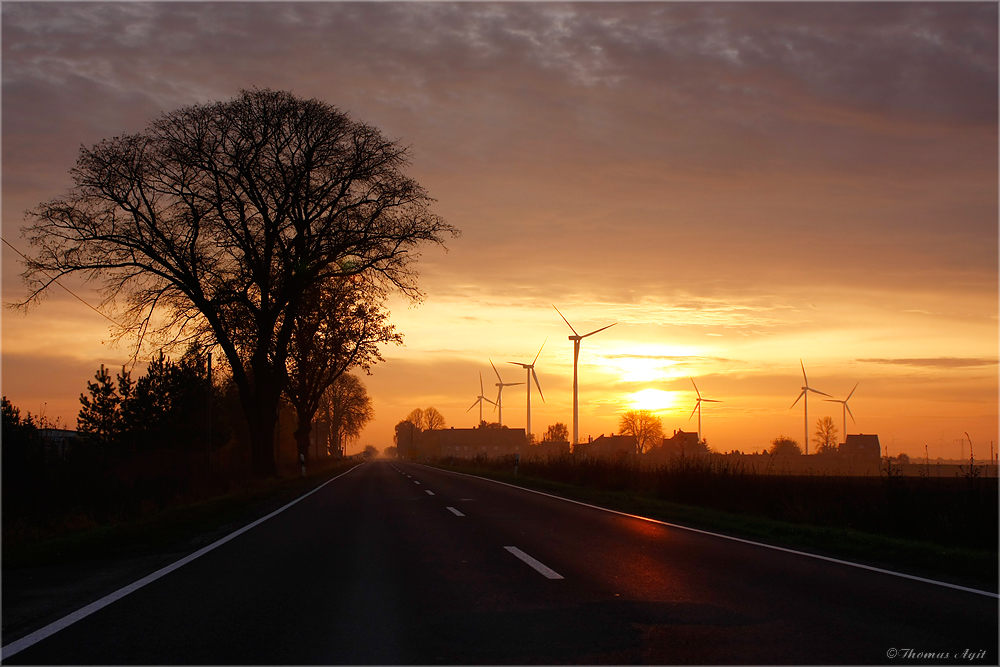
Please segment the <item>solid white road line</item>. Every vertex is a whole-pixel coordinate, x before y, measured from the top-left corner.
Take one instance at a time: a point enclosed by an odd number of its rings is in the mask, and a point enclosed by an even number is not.
[[[464,517],[465,515],[454,507],[448,506],[447,509],[453,513],[455,515],[459,517]]]
[[[654,519],[613,510],[499,481],[464,473],[426,466],[442,472],[471,477],[559,500],[626,517],[688,531],[760,547],[866,570],[962,591],[1000,599],[1000,594],[903,573],[867,565],[754,541]]]
[[[433,491],[429,490],[424,491],[429,495],[433,496],[435,495]]]
[[[548,579],[563,579],[563,577],[537,560],[522,551],[516,547],[506,545],[505,549],[521,560],[529,565]]]
[[[246,532],[304,499],[363,464],[361,463],[322,484],[280,508],[207,546],[179,560],[72,613],[0,649],[0,660],[5,660],[16,654],[139,589],[174,571]]]

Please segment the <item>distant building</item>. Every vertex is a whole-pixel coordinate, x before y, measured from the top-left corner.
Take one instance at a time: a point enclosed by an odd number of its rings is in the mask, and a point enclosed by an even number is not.
[[[606,436],[602,435],[585,443],[578,443],[573,451],[584,457],[596,458],[611,457],[623,454],[634,454],[637,450],[637,441],[634,435],[613,435]]]
[[[708,453],[707,447],[699,445],[699,438],[698,433],[692,432],[686,432],[682,430],[675,430],[672,436],[664,439],[661,447],[653,448],[650,453],[655,457],[669,458],[683,456],[690,456]]]
[[[65,460],[68,453],[77,439],[78,435],[77,431],[73,430],[52,428],[40,428],[37,432],[46,453],[46,458],[51,459]]]
[[[879,461],[881,457],[881,446],[877,435],[873,434],[858,434],[854,435],[847,435],[845,442],[840,444],[838,448],[839,454],[845,459],[852,461],[862,462]]]
[[[497,457],[526,452],[527,447],[525,429],[502,428],[456,428],[427,430],[415,433],[413,439],[413,446],[407,456],[411,458],[421,457],[450,456],[461,458],[471,458],[477,456]]]

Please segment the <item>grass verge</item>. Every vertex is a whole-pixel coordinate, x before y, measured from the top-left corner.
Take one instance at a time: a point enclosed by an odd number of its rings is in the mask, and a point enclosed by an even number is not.
[[[52,565],[91,559],[130,557],[172,548],[199,548],[280,507],[357,464],[352,461],[341,463],[305,478],[281,479],[260,483],[233,493],[163,510],[137,519],[96,526],[85,530],[69,532],[40,541],[2,550],[2,566],[4,570],[28,566]]]
[[[538,478],[484,469],[435,463],[435,467],[479,476],[630,514],[816,554],[995,592],[998,587],[998,553],[890,537],[846,528],[801,524],[665,501],[648,494],[625,491],[605,491]]]

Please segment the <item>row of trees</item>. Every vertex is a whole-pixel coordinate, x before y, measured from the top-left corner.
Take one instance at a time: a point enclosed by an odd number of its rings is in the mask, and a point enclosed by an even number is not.
[[[419,300],[414,264],[420,245],[441,243],[456,230],[430,211],[431,197],[405,173],[410,150],[328,104],[279,91],[253,89],[232,100],[188,107],[167,113],[137,134],[111,138],[81,151],[72,175],[76,185],[64,196],[42,204],[28,213],[31,224],[21,230],[34,250],[23,275],[30,292],[22,307],[36,303],[59,278],[76,273],[100,284],[105,306],[119,304],[120,334],[152,339],[160,347],[190,342],[223,350],[249,431],[254,475],[263,478],[277,475],[274,434],[282,394],[295,405],[299,421],[296,437],[304,454],[308,449],[308,430],[326,390],[349,368],[366,368],[379,360],[378,345],[400,340],[388,323],[383,301],[390,290]]]
[[[233,435],[233,409],[236,389],[228,376],[220,385],[214,383],[206,364],[207,354],[192,345],[176,363],[162,354],[149,363],[146,373],[135,381],[124,368],[114,376],[102,365],[80,397],[81,407],[77,420],[78,439],[82,445],[93,445],[100,451],[156,449],[179,449],[191,451],[203,451],[226,444]],[[311,410],[316,419],[330,424],[334,448],[340,450],[346,442],[359,436],[364,427],[373,417],[372,403],[363,382],[352,373],[342,373],[321,392]],[[309,446],[309,433],[301,424],[303,413],[288,390],[287,397],[289,404],[295,407],[298,424],[294,434],[300,454]]]

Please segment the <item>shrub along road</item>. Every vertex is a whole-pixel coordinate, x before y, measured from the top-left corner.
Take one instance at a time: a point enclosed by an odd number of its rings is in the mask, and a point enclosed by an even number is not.
[[[416,465],[381,461],[359,466],[293,506],[187,564],[13,655],[5,635],[5,663],[260,664],[686,663],[851,664],[921,662],[903,651],[951,654],[951,662],[997,663],[997,598],[801,556],[619,515],[476,478]]]

